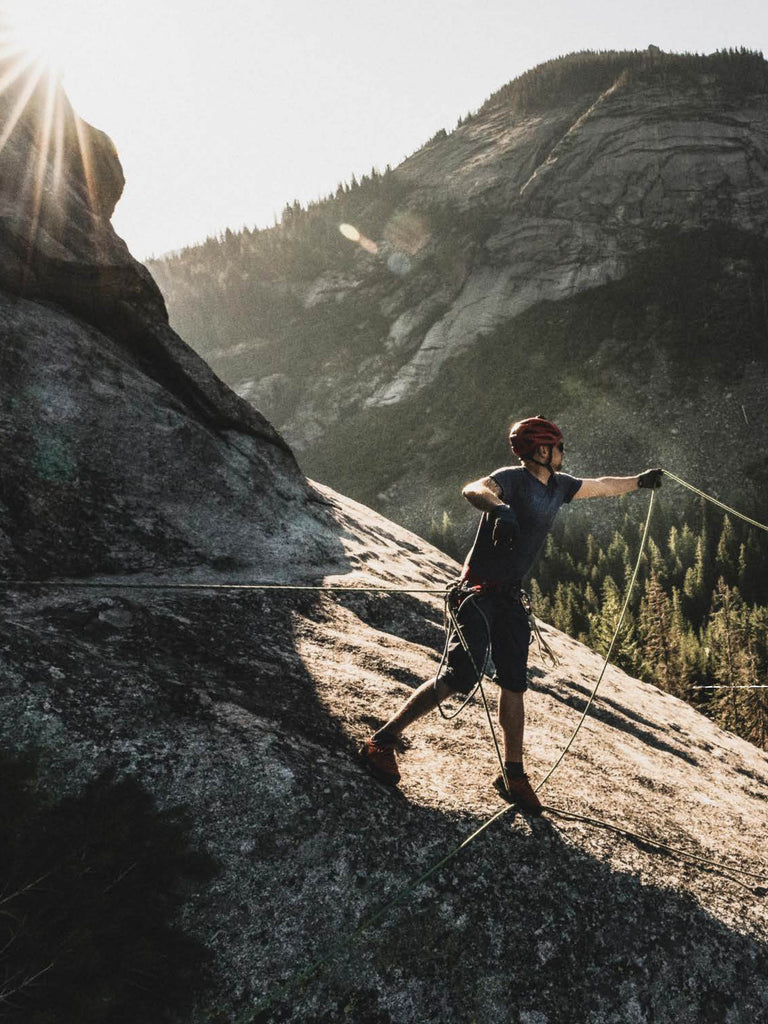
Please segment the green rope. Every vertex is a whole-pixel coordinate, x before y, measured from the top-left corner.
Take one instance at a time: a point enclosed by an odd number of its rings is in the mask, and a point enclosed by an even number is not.
[[[478,668],[473,655],[449,600],[445,604],[453,626],[474,670],[476,679],[476,685],[456,713],[450,716],[443,713],[442,707],[438,706],[441,714],[449,720],[456,717],[464,708],[468,704],[476,689],[480,692],[484,708],[505,788],[509,789],[508,777],[496,734],[493,724],[492,717],[483,685],[482,680],[484,674],[485,662],[482,670]],[[490,630],[486,616],[482,609],[478,607],[479,612],[485,620],[488,636],[488,646],[490,649]],[[474,595],[469,595],[468,601],[474,600]],[[488,655],[488,648],[486,654],[486,662]]]
[[[677,476],[668,469],[662,471],[673,480],[680,485],[717,506],[726,512],[764,531],[768,532],[768,526],[761,523],[741,513]]]
[[[190,590],[243,590],[290,591],[353,592],[365,592],[427,594],[443,594],[446,588],[406,588],[318,585],[298,585],[271,583],[229,583],[189,582],[185,583],[101,581],[39,580],[5,580],[0,580],[0,588],[9,589],[24,587],[82,589]]]
[[[564,809],[545,805],[545,810],[566,818],[597,826],[663,851],[681,859],[714,869],[730,880],[761,896],[767,893],[760,887],[753,887],[741,881],[736,874],[768,884],[768,875],[755,873],[736,865],[725,864],[712,858],[704,857],[661,842],[646,835],[634,832],[604,820],[581,815]]]
[[[558,758],[544,777],[535,788],[536,793],[543,788],[560,764],[568,752],[588,714],[604,676],[628,608],[631,596],[635,586],[648,536],[655,498],[655,490],[650,490],[650,499],[640,546],[633,572],[613,635],[606,653],[600,673],[581,716],[572,734]]]

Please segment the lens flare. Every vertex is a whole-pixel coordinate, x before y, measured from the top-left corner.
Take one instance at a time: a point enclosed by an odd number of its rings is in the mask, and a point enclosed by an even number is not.
[[[410,258],[404,253],[396,251],[391,254],[387,261],[387,267],[393,273],[399,276],[406,276],[412,270],[412,264]]]
[[[357,228],[350,224],[344,223],[339,225],[339,230],[344,237],[353,242],[359,242],[361,235]]]
[[[350,224],[346,223],[339,224],[339,230],[344,237],[360,246],[365,251],[375,256],[379,251],[377,243],[363,235],[357,228]]]

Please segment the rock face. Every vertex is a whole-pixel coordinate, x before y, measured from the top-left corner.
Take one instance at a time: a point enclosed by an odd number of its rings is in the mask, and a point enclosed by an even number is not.
[[[290,530],[283,514],[286,500],[304,508],[313,498],[284,441],[259,413],[235,396],[169,328],[163,299],[151,278],[113,231],[108,220],[123,187],[122,171],[111,140],[77,118],[65,96],[50,80],[26,69],[0,95],[0,122],[4,127],[0,161],[0,372],[6,398],[0,411],[0,433],[5,454],[0,472],[0,541],[4,575],[128,571],[162,566],[250,562],[254,547],[283,546],[283,558],[290,557]],[[7,57],[0,74],[13,79],[15,60]]]
[[[546,805],[605,821],[721,864],[721,870],[702,868],[639,842],[552,812],[531,822],[508,813],[351,943],[351,933],[503,807],[490,785],[497,768],[485,718],[477,702],[451,725],[435,716],[414,733],[402,761],[402,794],[383,792],[356,764],[354,744],[437,667],[438,609],[414,596],[199,592],[127,593],[115,588],[92,596],[58,590],[43,594],[3,593],[3,745],[44,749],[44,779],[71,787],[107,764],[139,778],[165,806],[187,806],[196,844],[218,858],[219,875],[188,898],[185,922],[216,956],[213,983],[193,1020],[404,1022],[611,1021],[697,1024],[707,1019],[751,1024],[768,1016],[768,920],[766,908],[768,756],[718,728],[675,698],[609,669],[600,701],[542,794]],[[538,782],[571,735],[600,661],[578,644],[547,630],[561,667],[548,671],[534,657],[528,701],[528,772]],[[345,532],[364,543],[380,540],[368,568],[393,583],[403,570],[432,584],[448,567],[376,516],[351,506]],[[332,951],[332,956],[301,986],[296,977]],[[406,555],[395,548],[405,541],[417,549]],[[392,536],[389,555],[380,539]]]
[[[299,215],[289,212],[281,229],[228,239],[193,250],[151,265],[169,303],[172,321],[235,389],[269,415],[290,440],[308,471],[423,533],[438,508],[466,518],[457,495],[462,484],[505,461],[504,432],[511,420],[544,411],[569,433],[569,469],[581,475],[632,472],[652,461],[755,508],[768,479],[762,456],[748,453],[755,439],[765,446],[768,309],[768,67],[758,54],[719,54],[701,58],[650,53],[577,55],[542,66],[504,88],[450,134],[442,133],[393,171]],[[366,249],[326,237],[347,219],[377,244]],[[267,265],[266,252],[284,253]]]
[[[491,105],[483,117],[459,128],[437,153],[433,147],[407,160],[400,171],[438,202],[489,203],[503,214],[484,243],[488,259],[470,270],[448,312],[427,331],[418,349],[395,378],[367,400],[370,405],[396,402],[437,379],[444,360],[474,345],[478,338],[537,304],[562,301],[625,276],[634,258],[651,244],[652,234],[672,228],[691,232],[723,224],[764,237],[768,231],[768,103],[763,95],[738,104],[725,103],[716,82],[704,80],[695,87],[674,89],[652,78],[641,91],[620,77],[592,102],[574,104],[567,109],[522,119],[510,132],[510,115],[503,103]],[[443,160],[448,170],[440,180]]]
[[[155,835],[121,837],[108,804],[64,803],[104,768],[137,781],[165,811],[182,805],[193,844],[216,859],[219,873],[189,889],[180,925],[211,954],[210,978],[181,1016],[166,999],[153,1021],[485,1022],[754,1022],[768,1018],[766,802],[768,798],[768,755],[723,732],[678,700],[611,669],[599,703],[544,792],[548,805],[614,823],[719,862],[708,870],[637,841],[554,813],[530,823],[508,813],[347,947],[336,944],[502,807],[489,783],[496,770],[482,711],[474,705],[455,723],[427,720],[403,757],[403,793],[382,792],[355,763],[355,744],[436,667],[441,639],[439,600],[427,594],[172,588],[171,584],[271,581],[438,589],[458,568],[429,545],[355,502],[305,480],[279,436],[220,383],[168,327],[158,292],[108,227],[122,175],[108,140],[87,127],[52,129],[51,138],[90,139],[87,161],[64,147],[44,162],[45,86],[33,86],[16,126],[7,121],[15,105],[3,98],[3,183],[45,170],[31,206],[27,190],[3,191],[2,349],[3,508],[2,654],[0,669],[2,759],[34,748],[39,762],[38,787],[60,812],[79,807],[84,829],[54,854],[86,877],[93,870],[86,853],[111,820],[108,871],[89,906],[51,904],[57,921],[72,918],[74,939],[45,960],[33,945],[20,976],[7,966],[26,935],[27,900],[43,879],[21,860],[14,889],[5,884],[0,959],[8,1020],[124,1020],[125,1004],[109,1004],[110,993],[143,987],[174,992],[183,976],[161,955],[133,971],[131,943],[122,942],[120,962],[109,967],[110,949],[91,943],[89,959],[79,962],[84,930],[98,920],[100,899],[133,922],[140,913],[131,880],[151,872]],[[529,771],[540,780],[570,735],[600,663],[588,650],[547,629],[562,664],[554,670],[533,662],[529,706]],[[14,817],[5,773],[0,826],[3,852]],[[33,586],[16,580],[73,576],[80,580]],[[303,986],[296,976],[319,958],[324,961]],[[163,837],[179,831],[181,818],[163,818]],[[72,116],[63,95],[53,92],[52,107]]]

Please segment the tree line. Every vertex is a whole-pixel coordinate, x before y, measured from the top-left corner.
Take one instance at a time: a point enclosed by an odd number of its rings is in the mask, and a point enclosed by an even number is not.
[[[639,579],[611,660],[627,672],[685,700],[719,724],[764,749],[768,749],[768,689],[760,688],[768,682],[768,547],[754,528],[711,510],[705,503],[683,520],[664,513],[658,516],[641,563]],[[610,538],[602,541],[573,521],[549,537],[530,587],[537,615],[602,654],[607,653],[637,556],[641,528],[627,512]]]

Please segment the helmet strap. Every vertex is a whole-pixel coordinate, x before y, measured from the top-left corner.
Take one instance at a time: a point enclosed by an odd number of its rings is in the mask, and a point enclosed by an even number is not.
[[[553,456],[554,446],[552,445],[548,445],[549,451],[548,457],[546,462],[542,462],[536,459],[531,456],[528,460],[547,469],[550,475],[549,480],[555,475],[551,465]]]

